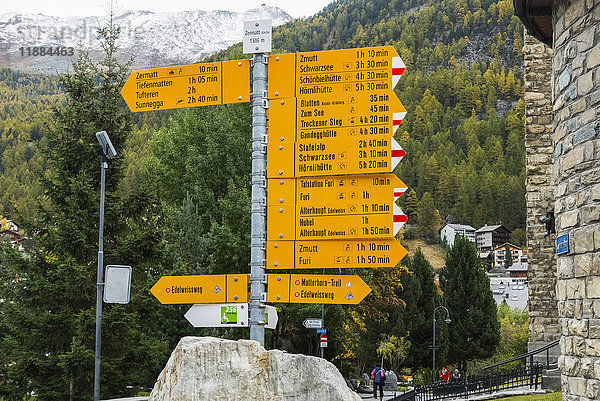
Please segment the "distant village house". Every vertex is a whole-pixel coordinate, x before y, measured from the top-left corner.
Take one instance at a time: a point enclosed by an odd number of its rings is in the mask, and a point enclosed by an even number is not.
[[[463,236],[470,240],[470,241],[474,243],[476,242],[475,229],[469,225],[453,224],[452,223],[447,225],[440,231],[440,236],[442,243],[446,245],[451,248],[453,247],[455,240],[456,236]]]

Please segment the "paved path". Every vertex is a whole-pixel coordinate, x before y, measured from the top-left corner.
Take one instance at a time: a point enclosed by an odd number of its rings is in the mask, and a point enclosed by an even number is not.
[[[383,401],[384,401],[392,399],[397,395],[399,395],[403,393],[401,392],[389,392],[385,391]],[[359,393],[362,399],[367,400],[371,400],[375,401],[375,398],[374,398],[372,393],[368,394],[363,394]],[[379,397],[376,399],[379,401]]]
[[[527,387],[522,388],[517,388],[489,394],[484,394],[472,396],[468,398],[449,398],[446,400],[457,401],[479,401],[502,398],[504,397],[537,394],[542,394],[551,392],[552,391],[539,389],[537,390],[530,389]],[[108,400],[104,401],[147,401],[149,397],[133,397],[129,398],[123,398]],[[383,401],[391,400],[397,395],[401,395],[401,392],[384,392],[384,396]],[[372,394],[359,394],[363,400],[371,400],[376,401]],[[379,401],[379,398],[376,399]]]
[[[511,389],[492,393],[477,395],[472,395],[467,398],[449,398],[446,400],[455,401],[479,401],[495,399],[507,397],[536,394],[542,394],[551,392],[550,390],[546,390],[538,389],[539,390],[530,389],[527,385],[526,387]],[[401,392],[384,392],[384,396],[383,401],[391,400],[397,395],[401,395]],[[375,400],[372,394],[359,394],[363,400]]]

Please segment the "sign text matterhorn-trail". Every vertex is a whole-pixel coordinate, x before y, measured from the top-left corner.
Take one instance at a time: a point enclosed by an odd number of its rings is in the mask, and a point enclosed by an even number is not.
[[[146,69],[133,71],[121,92],[131,111],[135,112],[253,101],[267,111],[266,169],[252,173],[266,178],[267,198],[261,202],[253,198],[253,213],[258,206],[266,217],[266,229],[253,227],[252,237],[267,239],[261,246],[267,253],[260,269],[314,269],[394,266],[408,253],[394,238],[407,219],[395,202],[406,191],[406,185],[392,173],[405,153],[393,136],[407,112],[393,90],[406,67],[393,47],[386,46],[265,56],[271,41],[269,21],[250,21],[244,25],[244,52],[263,54],[262,64],[268,59],[268,75],[255,78],[268,80],[268,89],[252,99],[250,93],[250,60],[238,60]],[[162,304],[195,304],[185,317],[196,327],[244,327],[257,323],[273,329],[277,319],[275,309],[261,302],[357,304],[372,291],[360,277],[351,275],[281,274],[271,273],[259,280],[268,287],[265,293],[248,295],[248,287],[256,278],[243,274],[162,277],[151,290]],[[267,311],[264,321],[254,322],[248,310],[258,300]],[[253,106],[253,130],[256,111]]]

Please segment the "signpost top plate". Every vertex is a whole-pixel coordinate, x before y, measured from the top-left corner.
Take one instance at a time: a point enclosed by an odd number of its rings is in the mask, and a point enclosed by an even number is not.
[[[272,20],[259,20],[255,21],[244,21],[243,46],[243,54],[254,53],[266,53],[271,51],[272,25]]]

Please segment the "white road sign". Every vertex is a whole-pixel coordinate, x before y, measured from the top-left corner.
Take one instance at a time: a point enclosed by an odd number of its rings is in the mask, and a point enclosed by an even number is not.
[[[271,51],[272,24],[271,20],[259,20],[255,21],[244,21],[243,46],[243,54],[254,53],[266,53]]]
[[[308,329],[319,329],[323,328],[323,320],[319,318],[308,318],[303,321],[303,323],[304,327]]]
[[[248,327],[248,321],[249,317],[248,310],[248,303],[224,303],[220,304],[195,304],[188,310],[184,316],[194,327]],[[277,313],[275,307],[267,305],[265,311],[265,328],[275,329],[278,319]]]
[[[105,303],[116,303],[125,304],[129,303],[130,297],[131,278],[132,270],[131,266],[117,265],[106,265],[105,282],[105,286],[103,294],[103,299]]]

